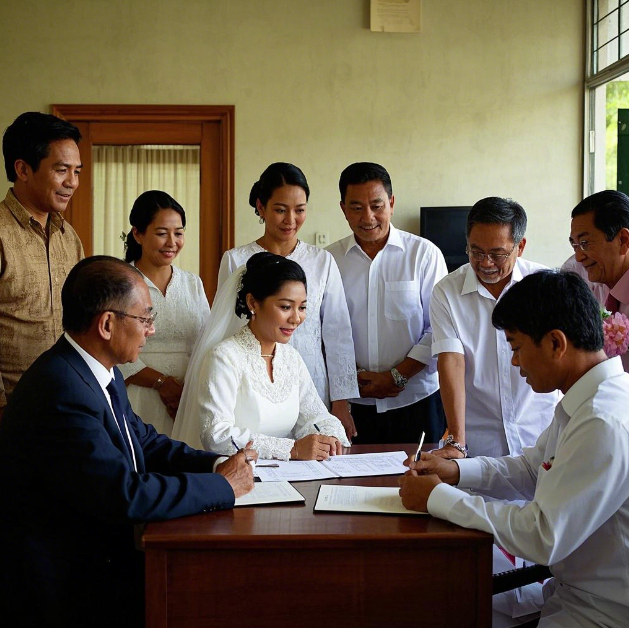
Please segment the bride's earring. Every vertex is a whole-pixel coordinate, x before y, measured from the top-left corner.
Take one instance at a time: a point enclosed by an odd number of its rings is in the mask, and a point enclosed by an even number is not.
[[[256,314],[254,310],[250,310],[251,318],[252,320],[256,318],[255,317]]]

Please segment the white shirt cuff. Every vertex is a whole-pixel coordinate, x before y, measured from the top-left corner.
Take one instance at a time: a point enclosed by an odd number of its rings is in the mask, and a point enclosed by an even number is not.
[[[460,478],[459,481],[458,486],[464,488],[479,489],[482,485],[482,467],[478,459],[474,458],[469,458],[467,459],[455,459],[455,461],[459,467]]]
[[[459,339],[455,338],[447,338],[442,340],[437,341],[433,341],[431,348],[433,357],[434,356],[440,353],[449,352],[464,354],[464,348],[462,343]]]
[[[428,499],[427,505],[427,509],[430,514],[441,519],[449,520],[449,514],[456,503],[468,495],[457,488],[445,483],[440,483],[432,491]]]
[[[227,456],[221,456],[217,458],[213,465],[213,472],[216,472],[216,467],[227,460],[228,460],[229,457]]]

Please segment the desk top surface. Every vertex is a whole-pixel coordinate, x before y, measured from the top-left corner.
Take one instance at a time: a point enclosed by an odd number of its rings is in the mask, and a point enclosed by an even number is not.
[[[378,476],[361,478],[330,479],[318,481],[296,482],[292,484],[306,499],[306,503],[268,505],[236,508],[191,516],[147,525],[143,537],[143,544],[146,549],[228,548],[233,547],[280,546],[323,543],[326,547],[334,546],[345,547],[375,543],[413,545],[417,543],[440,545],[467,543],[491,544],[492,536],[479,531],[466,529],[431,516],[383,515],[312,512],[320,484],[337,484],[371,486],[397,486],[398,476]],[[401,450],[414,453],[416,445],[403,444],[399,445],[357,445],[345,450],[345,453],[362,453]],[[432,445],[425,445],[424,449],[431,449]]]

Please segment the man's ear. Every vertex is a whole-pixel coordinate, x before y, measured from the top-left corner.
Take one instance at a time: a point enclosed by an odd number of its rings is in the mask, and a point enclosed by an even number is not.
[[[524,250],[526,243],[526,239],[524,236],[517,247],[517,257],[521,256]]]
[[[100,337],[105,340],[110,340],[112,335],[113,328],[115,316],[113,312],[107,311],[100,314],[96,321],[96,326]]]
[[[391,211],[391,215],[393,215],[394,212],[395,196],[392,194],[389,200],[390,204]]]
[[[620,244],[620,251],[622,255],[626,255],[629,251],[629,229],[622,227],[618,233]]]
[[[568,340],[564,333],[558,329],[553,329],[546,334],[541,342],[545,342],[551,356],[551,359],[557,360],[563,358],[568,348]]]
[[[29,178],[32,170],[28,163],[22,159],[17,159],[14,164],[14,168],[18,179],[23,182],[26,182]]]

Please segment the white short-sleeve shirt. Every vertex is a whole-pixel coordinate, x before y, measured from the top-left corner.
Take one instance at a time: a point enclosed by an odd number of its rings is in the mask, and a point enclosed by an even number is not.
[[[431,335],[429,316],[429,306],[433,287],[448,271],[441,251],[430,241],[397,229],[391,225],[387,243],[373,260],[366,255],[352,235],[331,245],[327,249],[333,256],[340,270],[350,313],[357,365],[369,371],[384,372],[396,366],[408,356],[426,365],[422,371],[410,379],[406,387],[398,396],[384,399],[361,398],[351,400],[356,403],[376,405],[378,412],[408,406],[435,392],[439,387],[435,361],[431,355]]]
[[[545,394],[535,393],[520,374],[519,369],[511,364],[512,352],[503,331],[493,328],[491,317],[497,301],[480,282],[470,264],[466,264],[448,275],[435,286],[431,302],[430,315],[432,330],[432,352],[434,356],[446,352],[462,353],[465,359],[466,425],[466,441],[471,456],[483,455],[495,457],[505,455],[520,455],[523,447],[534,445],[539,435],[550,423],[559,396],[557,392]],[[525,276],[546,267],[518,257],[510,281],[501,294]]]

